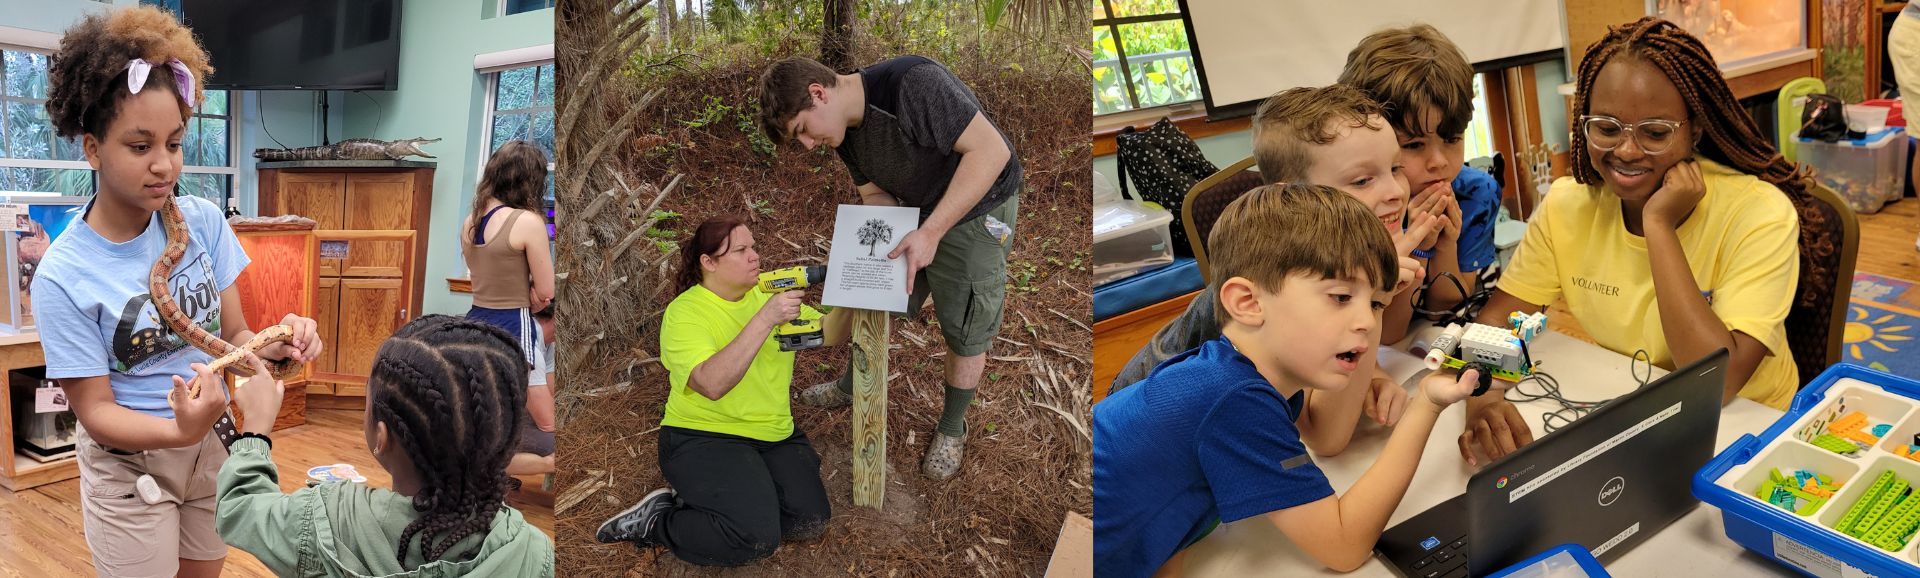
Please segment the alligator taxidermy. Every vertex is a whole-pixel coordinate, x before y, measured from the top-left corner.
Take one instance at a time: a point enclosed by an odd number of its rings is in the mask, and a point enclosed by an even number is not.
[[[413,138],[391,141],[384,141],[372,139],[348,139],[330,145],[289,149],[256,149],[253,155],[258,159],[266,161],[328,160],[402,160],[408,156],[418,156],[426,158],[437,158],[419,149],[420,145],[438,142],[442,139]]]

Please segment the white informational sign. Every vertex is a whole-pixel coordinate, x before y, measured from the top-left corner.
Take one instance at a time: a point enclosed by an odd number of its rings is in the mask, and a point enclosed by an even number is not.
[[[0,230],[22,232],[30,230],[28,209],[26,205],[13,203],[0,203]]]
[[[65,411],[69,409],[67,400],[63,389],[58,387],[41,387],[36,389],[35,413],[47,413]]]
[[[906,235],[916,229],[920,212],[918,208],[854,205],[839,205],[835,220],[822,303],[829,306],[898,312],[905,312],[907,307],[907,265],[904,258],[888,259],[888,255]]]

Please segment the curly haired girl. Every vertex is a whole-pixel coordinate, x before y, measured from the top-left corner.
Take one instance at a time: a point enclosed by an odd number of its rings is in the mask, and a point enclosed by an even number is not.
[[[523,409],[529,368],[516,337],[483,321],[429,314],[403,327],[379,347],[368,384],[365,429],[368,449],[393,478],[391,491],[351,482],[332,482],[286,494],[281,493],[266,420],[249,420],[219,476],[218,526],[222,536],[282,576],[553,576],[552,541],[503,501],[509,484],[506,470],[527,417]],[[246,385],[234,397],[247,415],[278,410],[285,385]]]
[[[227,396],[220,378],[203,370],[211,358],[160,322],[146,273],[167,248],[167,235],[157,213],[171,201],[178,205],[191,240],[166,283],[169,292],[192,323],[233,343],[251,338],[235,281],[250,262],[216,205],[196,197],[172,198],[183,165],[181,143],[193,107],[201,101],[200,82],[212,72],[206,54],[189,31],[167,12],[143,6],[90,15],[66,30],[51,65],[47,110],[58,136],[81,139],[85,157],[96,173],[97,192],[80,219],[49,247],[32,282],[33,307],[49,376],[64,388],[81,427],[77,446],[84,531],[97,573],[110,576],[215,576],[222,566],[227,549],[214,528],[214,475],[227,454],[211,428],[225,410]],[[282,322],[295,328],[295,340],[259,350],[259,358],[307,361],[323,350],[313,320],[289,314]],[[182,376],[196,376],[204,393],[171,407],[168,396],[186,390]]]

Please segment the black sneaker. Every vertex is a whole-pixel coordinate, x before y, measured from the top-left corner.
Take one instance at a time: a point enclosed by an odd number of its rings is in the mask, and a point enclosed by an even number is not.
[[[663,515],[673,508],[676,500],[674,491],[669,488],[662,488],[649,493],[636,504],[605,521],[596,532],[596,539],[602,543],[630,541],[643,548],[655,545],[648,537]]]

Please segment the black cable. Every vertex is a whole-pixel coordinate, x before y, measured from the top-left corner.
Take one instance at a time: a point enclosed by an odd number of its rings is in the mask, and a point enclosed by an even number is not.
[[[1542,413],[1542,420],[1545,431],[1550,433],[1586,415],[1610,400],[1587,401],[1567,399],[1561,392],[1561,387],[1556,378],[1544,372],[1536,371],[1519,381],[1502,396],[1505,400],[1515,404],[1545,399],[1553,401],[1561,405],[1560,409]],[[1539,393],[1531,393],[1525,390],[1525,385],[1531,382],[1539,384],[1540,389]]]
[[[383,118],[383,108],[377,99],[373,99],[370,95],[366,95],[363,91],[352,91],[366,98],[376,106],[376,120],[375,124],[368,134],[378,134],[377,131]]]
[[[1564,396],[1556,378],[1544,372],[1535,371],[1518,382],[1503,395],[1504,400],[1517,404],[1538,400],[1550,400],[1560,404],[1560,409],[1542,413],[1542,420],[1545,430],[1550,433],[1584,416],[1611,400],[1586,401],[1569,399]],[[1652,365],[1649,353],[1643,349],[1635,351],[1628,371],[1641,388],[1652,382]],[[1524,385],[1534,381],[1540,385],[1540,393],[1532,393],[1524,390]],[[1636,368],[1642,359],[1647,361],[1647,370],[1644,378]],[[1523,340],[1522,352],[1525,357],[1527,353]]]
[[[286,146],[275,139],[267,127],[266,117],[264,114],[263,95],[256,91],[253,96],[256,103],[257,112],[260,118],[260,122],[263,130],[271,140],[282,149],[286,149]]]
[[[1474,302],[1475,294],[1471,294],[1465,289],[1462,281],[1450,272],[1440,271],[1435,275],[1423,281],[1416,290],[1413,303],[1414,313],[1442,324],[1451,323],[1463,323],[1470,321],[1464,307]],[[1443,277],[1451,282],[1463,297],[1453,309],[1441,311],[1426,310],[1426,297],[1428,289]]]
[[[1654,366],[1651,361],[1649,353],[1643,349],[1639,349],[1634,353],[1630,363],[1629,371],[1640,387],[1648,385],[1652,380],[1652,373]],[[1643,378],[1635,368],[1642,359],[1646,359],[1647,367],[1646,377]]]

